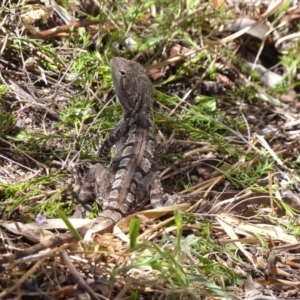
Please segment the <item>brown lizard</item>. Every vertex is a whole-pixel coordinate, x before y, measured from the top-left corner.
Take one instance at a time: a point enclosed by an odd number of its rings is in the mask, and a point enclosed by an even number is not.
[[[162,206],[163,193],[158,174],[152,172],[153,148],[153,138],[151,133],[153,122],[152,110],[153,102],[153,91],[151,82],[143,68],[139,63],[115,56],[110,63],[115,92],[124,110],[124,115],[115,128],[110,134],[99,151],[99,156],[106,156],[114,144],[116,144],[116,150],[110,165],[107,169],[101,164],[94,165],[86,176],[77,197],[80,202],[84,203],[97,194],[97,201],[103,206],[103,212],[91,223],[77,229],[80,235],[84,237],[89,230],[89,235],[94,232],[103,232],[111,229],[113,225],[125,216],[135,212],[138,208],[142,207],[149,198],[154,207]],[[14,254],[8,257],[3,257],[0,261],[0,265],[33,254],[45,249],[60,246],[65,243],[75,242],[76,238],[70,233],[66,233],[51,238],[23,251]]]

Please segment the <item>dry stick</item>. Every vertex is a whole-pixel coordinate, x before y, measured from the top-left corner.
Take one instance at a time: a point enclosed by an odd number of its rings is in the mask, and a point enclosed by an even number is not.
[[[23,257],[16,261],[11,265],[10,264],[9,268],[12,269],[16,266],[21,263],[30,263],[36,260],[44,259],[48,259],[46,258],[57,256],[60,251],[64,250],[70,246],[69,244],[65,244],[61,246],[56,248],[44,251],[41,253],[34,254]]]
[[[163,172],[161,172],[160,176],[161,180],[164,180],[172,177],[183,172],[184,171],[188,170],[192,167],[194,167],[199,163],[197,162],[194,163],[181,168],[178,170],[176,170],[171,173],[167,175],[164,174],[166,173],[170,170],[172,169],[170,167],[166,168]]]
[[[62,250],[64,251],[61,251],[61,256],[65,262],[68,267],[70,272],[72,275],[76,280],[80,287],[81,287],[90,295],[91,299],[95,300],[99,300],[100,299],[90,286],[88,285],[87,284],[80,275],[79,273],[72,263],[68,255],[66,250]],[[103,297],[103,299],[107,299],[105,298]]]
[[[119,293],[114,299],[115,300],[120,300],[124,299],[124,296],[126,292],[130,287],[134,279],[135,278],[130,277],[127,281],[125,285],[123,287]]]
[[[269,277],[270,270],[273,265],[274,267],[275,261],[276,263],[277,254],[281,251],[285,251],[292,250],[300,248],[300,244],[299,242],[294,244],[288,245],[278,246],[273,248],[269,255],[267,260],[267,264],[264,272],[266,277]]]
[[[36,160],[18,148],[18,147],[11,143],[1,137],[0,136],[0,141],[6,144],[7,144],[19,153],[29,159],[34,162],[39,166],[43,168],[47,171],[49,169],[48,166]]]
[[[275,213],[274,209],[273,193],[272,183],[273,175],[272,177],[271,171],[268,171],[268,182],[269,188],[270,202],[271,210],[274,215],[274,211]]]
[[[277,155],[274,151],[270,146],[263,136],[256,134],[256,136],[259,142],[266,150],[271,156],[280,167],[281,167],[286,171],[290,171],[290,169],[284,165],[284,164]]]
[[[47,30],[30,35],[30,38],[43,39],[45,39],[52,36],[55,36],[60,33],[64,32],[68,32],[72,31],[76,28],[82,27],[86,27],[91,25],[95,25],[99,24],[99,21],[83,20],[79,20],[81,21],[76,21],[69,24],[60,26]]]
[[[178,103],[175,107],[168,115],[168,117],[170,117],[176,112],[177,108],[183,104],[189,96],[193,90],[194,89],[190,89]]]
[[[36,172],[36,174],[32,175],[33,177],[38,174],[38,171],[36,171],[30,168],[25,165],[19,163],[15,161],[14,161],[8,157],[4,156],[0,154],[0,158],[4,158],[3,159],[8,161],[27,170],[31,172]],[[29,176],[28,178],[21,180],[17,183],[20,183],[26,181],[27,181],[32,178],[30,177]]]
[[[293,300],[296,298],[292,297],[280,297],[268,296],[262,295],[258,295],[253,297],[243,299],[246,300]]]
[[[139,241],[143,241],[145,238],[150,236],[150,234],[159,228],[162,227],[175,219],[175,217],[173,216],[155,225],[151,226],[148,230],[143,232],[137,239]],[[186,212],[190,212],[191,211],[195,208],[199,206],[203,201],[204,199],[202,198],[194,204],[189,207],[186,211]]]
[[[53,248],[58,247],[63,245],[61,244],[66,244],[77,243],[77,239],[69,232],[70,233],[65,233],[51,238],[47,240],[45,240],[23,251],[19,251],[16,253],[9,256],[2,257],[0,260],[0,271],[4,270],[3,264],[8,263],[12,263],[17,260],[25,257],[31,255],[35,254],[39,252],[48,248]],[[90,226],[84,226],[80,228],[87,228]]]
[[[11,287],[7,289],[1,293],[0,294],[0,299],[2,299],[7,295],[15,290],[32,275],[33,275],[40,265],[41,265],[43,261],[42,259],[38,261],[37,261],[35,265],[27,272]]]

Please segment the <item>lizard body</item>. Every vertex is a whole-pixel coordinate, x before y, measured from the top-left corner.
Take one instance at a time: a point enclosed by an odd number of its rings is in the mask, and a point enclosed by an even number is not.
[[[115,92],[124,110],[124,115],[105,141],[99,151],[98,156],[106,156],[114,144],[116,144],[116,150],[110,165],[107,169],[101,164],[94,165],[86,176],[77,197],[79,202],[84,203],[96,195],[98,202],[102,204],[103,212],[91,223],[76,229],[82,237],[88,232],[104,232],[108,230],[117,222],[125,216],[135,212],[138,208],[142,207],[150,197],[153,207],[162,206],[163,191],[158,175],[152,172],[153,148],[153,138],[151,133],[153,122],[152,110],[153,100],[152,84],[141,65],[136,62],[115,56],[110,63]],[[0,265],[38,252],[45,249],[59,246],[65,243],[75,242],[76,238],[70,233],[65,233],[51,238],[21,252],[17,252],[9,257],[5,257],[0,260]]]
[[[142,66],[136,62],[117,57],[111,59],[111,68],[115,91],[123,108],[124,115],[115,128],[110,134],[99,151],[98,155],[102,157],[106,156],[114,144],[117,143],[115,153],[109,167],[106,169],[102,164],[96,164],[87,175],[85,180],[77,197],[80,203],[84,203],[96,196],[97,200],[103,209],[102,215],[106,218],[116,222],[126,215],[134,212],[143,205],[150,197],[153,207],[164,206],[161,201],[163,193],[159,179],[157,174],[152,172],[153,150],[153,142],[152,131],[153,119],[152,115],[153,97],[152,84]]]

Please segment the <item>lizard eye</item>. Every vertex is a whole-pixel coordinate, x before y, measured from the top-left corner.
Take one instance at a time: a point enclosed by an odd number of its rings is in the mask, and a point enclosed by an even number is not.
[[[125,71],[121,70],[120,69],[119,74],[121,77],[125,77],[126,73]]]

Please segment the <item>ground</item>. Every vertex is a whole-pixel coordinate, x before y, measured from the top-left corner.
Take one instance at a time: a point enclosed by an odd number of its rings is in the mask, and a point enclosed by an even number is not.
[[[237,2],[233,1],[155,1],[150,2],[118,1],[110,3],[57,1],[48,6],[43,1],[6,1],[0,8],[1,23],[0,90],[0,187],[1,227],[0,260],[1,264],[0,299],[89,299],[265,299],[300,299],[298,275],[299,235],[300,156],[299,47],[299,28],[300,8],[296,1]],[[122,108],[115,97],[108,60],[115,56],[135,60],[144,66],[153,83],[154,101],[155,170],[159,172],[165,193],[181,195],[185,202],[171,208],[152,210],[150,205],[121,221],[108,233],[95,235],[92,242],[67,244],[15,261],[1,262],[12,254],[36,245],[42,240],[66,229],[65,221],[75,214],[77,224],[96,217],[101,209],[96,203],[91,203],[91,211],[77,211],[69,166],[76,164],[82,177],[97,160],[97,150],[122,116]],[[101,163],[109,164],[111,156]]]

